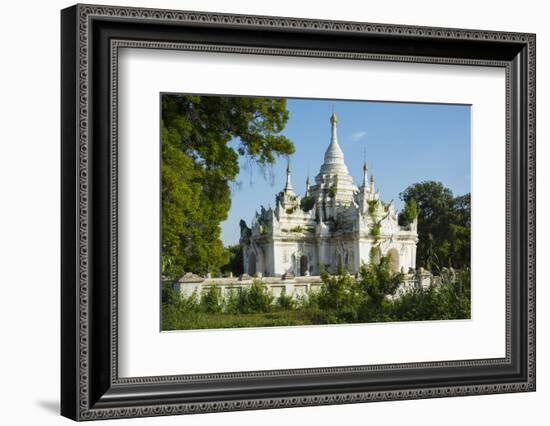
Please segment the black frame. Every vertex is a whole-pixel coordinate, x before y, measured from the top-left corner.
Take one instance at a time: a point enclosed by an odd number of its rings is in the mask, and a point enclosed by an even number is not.
[[[526,391],[535,391],[535,35],[530,34],[297,19],[83,5],[76,5],[61,12],[62,183],[61,384],[61,414],[75,420],[237,410]],[[220,49],[243,54],[252,52],[270,55],[324,56],[341,58],[494,66],[505,67],[507,74],[507,322],[507,349],[506,358],[372,366],[329,366],[320,369],[282,370],[183,376],[119,378],[117,373],[116,206],[117,196],[116,153],[116,54],[119,47]]]

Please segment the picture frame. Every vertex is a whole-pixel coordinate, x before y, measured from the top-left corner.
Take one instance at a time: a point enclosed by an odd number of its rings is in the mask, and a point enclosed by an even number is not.
[[[535,34],[256,16],[89,5],[79,4],[61,11],[61,93],[62,107],[61,130],[62,257],[61,273],[61,414],[74,420],[87,420],[304,406],[535,391]],[[117,263],[118,258],[117,173],[117,90],[121,77],[117,73],[117,49],[125,47],[141,49],[182,49],[274,56],[296,55],[302,57],[499,67],[506,71],[506,241],[506,328],[505,357],[370,365],[330,365],[313,368],[228,372],[214,370],[211,374],[196,374],[138,377],[119,377]]]

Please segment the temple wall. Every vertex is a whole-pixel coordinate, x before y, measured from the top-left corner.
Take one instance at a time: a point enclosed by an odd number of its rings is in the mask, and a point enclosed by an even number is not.
[[[282,277],[267,277],[255,278],[244,275],[240,277],[214,278],[204,278],[196,276],[189,278],[183,278],[175,283],[166,283],[163,285],[168,285],[182,296],[187,298],[195,294],[200,299],[201,295],[211,287],[216,286],[220,288],[222,297],[227,297],[231,291],[239,291],[243,288],[249,288],[256,279],[269,290],[275,298],[279,297],[283,290],[289,295],[297,299],[313,292],[318,291],[322,288],[323,283],[319,275],[309,276],[295,277],[283,279]],[[416,288],[427,288],[430,286],[437,286],[441,285],[442,277],[434,276],[429,272],[421,268],[413,274],[404,274],[403,281],[400,285],[395,295],[390,297],[397,298],[406,293]],[[453,270],[443,270],[450,279],[454,280],[457,272]]]
[[[219,287],[221,291],[222,297],[227,297],[231,291],[239,291],[243,288],[249,288],[253,283],[255,278],[251,277],[243,278],[231,277],[229,278],[199,278],[188,280],[181,280],[176,283],[170,284],[174,290],[184,297],[188,298],[194,294],[200,299],[201,294],[213,286]],[[313,291],[319,291],[322,285],[322,279],[318,276],[311,276],[307,277],[297,277],[290,279],[283,279],[279,277],[267,277],[257,278],[272,294],[275,298],[279,297],[284,290],[286,295],[290,295],[296,299],[305,296]]]
[[[316,274],[315,267],[318,262],[316,245],[310,242],[294,241],[276,241],[272,243],[273,245],[273,263],[269,276],[279,276],[289,273],[298,276]]]

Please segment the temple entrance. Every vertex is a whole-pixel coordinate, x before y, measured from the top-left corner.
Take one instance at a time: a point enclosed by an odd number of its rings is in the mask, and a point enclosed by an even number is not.
[[[251,252],[248,257],[248,274],[252,276],[254,276],[256,273],[256,256],[254,252]]]
[[[302,255],[300,258],[300,276],[305,276],[308,270],[308,259],[306,255]]]
[[[397,250],[398,249],[392,248],[387,252],[387,256],[389,260],[389,265],[390,271],[396,273],[400,271],[399,258],[399,254]]]

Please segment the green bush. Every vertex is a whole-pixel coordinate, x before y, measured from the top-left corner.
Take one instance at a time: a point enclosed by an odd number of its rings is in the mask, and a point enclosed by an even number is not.
[[[318,295],[318,305],[320,309],[326,311],[330,321],[336,323],[349,322],[353,322],[357,320],[358,309],[362,302],[362,298],[354,278],[339,267],[338,275],[332,276],[325,272],[322,276],[323,285]]]
[[[272,308],[273,296],[261,282],[255,279],[249,288],[243,287],[240,292],[237,303],[238,311],[243,314],[249,314],[255,312],[269,312]]]
[[[199,312],[200,308],[198,300],[198,295],[195,290],[190,297],[184,297],[167,285],[162,288],[162,302],[161,321],[163,330],[174,329],[178,329],[177,325],[180,323],[180,318],[183,316],[189,316]]]
[[[228,289],[227,294],[224,301],[224,312],[230,314],[239,314],[239,294],[238,290],[233,288],[234,289]]]
[[[286,290],[287,289],[283,288],[280,295],[279,296],[276,301],[277,306],[281,309],[284,310],[290,310],[295,308],[296,304],[292,296],[293,295],[288,295],[286,294]]]
[[[309,211],[314,207],[315,201],[314,197],[310,196],[306,196],[302,198],[300,202],[300,207],[304,212],[308,212]]]
[[[247,288],[229,290],[223,301],[219,287],[213,286],[203,292],[200,302],[196,291],[190,297],[183,297],[168,285],[162,288],[162,330],[209,328],[276,326],[289,325],[328,324],[367,322],[467,319],[471,317],[471,307],[470,270],[456,272],[454,280],[449,274],[442,274],[442,285],[416,289],[397,298],[389,297],[394,296],[399,285],[403,280],[403,274],[390,272],[388,257],[381,257],[380,262],[363,265],[357,279],[341,268],[336,275],[330,275],[323,270],[321,275],[323,283],[319,291],[310,292],[299,299],[294,299],[283,291],[276,300],[260,281],[256,280]]]
[[[171,283],[163,283],[162,287],[161,288],[161,299],[162,303],[174,304],[178,302],[180,298],[180,296],[172,287]]]
[[[203,292],[200,302],[201,309],[207,313],[216,314],[222,312],[222,300],[221,291],[219,287],[215,285],[211,285],[207,290]]]
[[[391,272],[389,266],[389,258],[382,256],[378,264],[372,262],[368,265],[362,265],[359,278],[357,283],[364,300],[359,311],[359,317],[362,322],[391,321],[393,319],[391,315],[391,302],[387,297],[395,294],[400,283],[403,282],[403,274]]]
[[[378,204],[378,200],[369,200],[367,201],[368,205],[368,213],[371,217],[372,216],[375,214],[376,208]]]
[[[450,280],[447,276],[443,277],[442,285],[438,287],[418,288],[411,292],[404,295],[393,302],[392,311],[393,318],[397,321],[404,321],[467,319],[471,317],[471,304],[470,273],[469,269],[459,273],[454,281]]]

